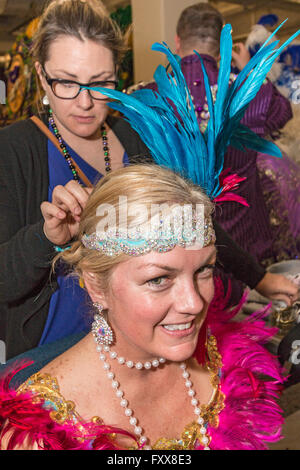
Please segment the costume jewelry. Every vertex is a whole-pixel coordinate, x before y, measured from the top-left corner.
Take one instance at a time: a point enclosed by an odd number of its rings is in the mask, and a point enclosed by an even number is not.
[[[96,302],[92,305],[97,309],[97,313],[94,316],[94,321],[92,325],[92,332],[96,340],[99,344],[108,346],[113,343],[114,338],[113,337],[113,332],[108,323],[104,317],[102,311],[103,311],[103,307],[100,303]]]
[[[213,200],[238,200],[231,191],[240,180],[236,175],[222,174],[225,150],[229,144],[242,149],[246,147],[280,157],[280,150],[272,143],[264,140],[240,124],[245,110],[258,91],[273,63],[281,52],[299,33],[294,35],[280,47],[276,49],[278,41],[269,44],[272,34],[229,88],[227,79],[230,75],[232,42],[230,24],[223,28],[221,39],[221,60],[216,101],[214,105],[207,77],[203,68],[210,119],[204,135],[200,133],[192,101],[180,68],[179,58],[175,57],[165,44],[154,44],[153,49],[166,53],[174,73],[170,74],[160,65],[155,74],[159,94],[149,90],[138,91],[129,96],[119,92],[101,88],[96,89],[116,101],[109,106],[122,112],[144,141],[158,164],[173,169],[202,187]],[[209,309],[209,323],[214,336],[207,337],[208,367],[212,366],[214,383],[221,395],[221,399],[213,403],[213,421],[203,410],[204,405],[199,404],[186,364],[180,364],[185,386],[197,420],[182,433],[181,440],[161,440],[154,448],[162,450],[218,449],[238,450],[267,450],[266,442],[275,442],[281,438],[282,415],[277,401],[279,386],[283,381],[281,369],[275,359],[263,346],[276,331],[268,329],[261,320],[264,313],[260,312],[243,322],[230,322],[241,307],[225,312],[226,319],[221,315],[223,307],[218,304]],[[9,435],[8,450],[25,442],[35,442],[47,449],[116,449],[116,445],[107,438],[107,431],[121,432],[115,428],[109,428],[100,421],[92,429],[92,436],[86,439],[85,428],[80,420],[74,437],[73,423],[78,419],[75,411],[68,423],[69,412],[73,410],[72,402],[62,400],[61,396],[54,402],[50,414],[46,407],[57,393],[57,382],[49,397],[48,379],[38,374],[16,392],[10,388],[10,381],[14,374],[9,373],[0,384],[0,415],[5,423],[0,436]],[[95,335],[99,357],[123,410],[133,428],[140,449],[152,448],[111,367],[107,357],[132,369],[144,369],[164,366],[163,358],[153,359],[150,364],[133,363],[117,355],[103,339],[103,333],[96,330]],[[102,250],[107,256],[115,256],[115,251],[105,247],[103,241],[97,244],[97,234],[87,234],[82,241],[88,248]],[[35,394],[38,386],[42,388],[45,398],[41,405],[29,403],[28,394],[22,395],[23,391],[32,388]],[[96,327],[106,329],[99,316],[96,320]],[[199,361],[199,354],[202,349],[198,342],[195,358]],[[151,241],[143,232],[145,249]],[[134,252],[136,240],[128,239]],[[222,356],[218,352],[215,336],[217,337]],[[223,412],[219,423],[218,412]],[[104,310],[98,304],[99,314]],[[223,391],[218,388],[220,379]],[[23,363],[15,372],[24,368]],[[142,248],[138,254],[144,254]]]
[[[73,166],[71,158],[67,148],[59,132],[54,119],[52,109],[49,109],[49,123],[53,130],[54,134],[57,139],[62,150],[66,161],[72,173],[73,179],[78,182],[80,182],[80,178],[74,166]],[[104,156],[105,168],[106,173],[111,172],[111,162],[108,143],[107,132],[106,128],[103,123],[101,127],[101,132],[103,151]]]

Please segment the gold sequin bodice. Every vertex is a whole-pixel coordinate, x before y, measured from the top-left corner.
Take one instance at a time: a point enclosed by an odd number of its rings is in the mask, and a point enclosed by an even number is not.
[[[33,403],[41,403],[43,407],[50,410],[50,418],[54,421],[61,425],[66,424],[74,426],[74,434],[81,441],[85,440],[86,426],[88,423],[92,423],[94,428],[105,424],[100,417],[94,417],[88,422],[81,417],[76,410],[76,406],[74,402],[66,399],[62,396],[57,379],[47,374],[36,373],[17,389],[19,394],[30,391],[33,395]],[[220,388],[219,372],[221,368],[221,357],[217,350],[216,340],[213,336],[209,336],[207,344],[208,357],[207,366],[211,373],[211,380],[214,390],[212,397],[207,405],[201,405],[201,416],[204,420],[206,426],[218,427],[219,422],[219,414],[224,407],[224,403],[225,397]],[[159,438],[151,448],[155,450],[193,450],[201,440],[200,426],[194,421],[185,427],[179,439],[173,439]],[[116,436],[111,434],[112,441]]]

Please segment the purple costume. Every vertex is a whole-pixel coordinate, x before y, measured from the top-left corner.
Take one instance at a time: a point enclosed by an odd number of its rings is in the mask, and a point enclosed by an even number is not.
[[[282,255],[282,250],[274,244],[276,233],[270,223],[270,216],[269,209],[266,204],[257,166],[257,152],[249,150],[245,152],[229,147],[225,157],[224,169],[231,168],[230,173],[236,173],[247,180],[243,181],[235,192],[246,199],[250,207],[246,207],[231,201],[216,207],[216,219],[240,246],[248,251],[260,261],[268,264],[278,259],[279,251]],[[278,132],[292,116],[291,106],[288,100],[282,96],[271,82],[267,81],[250,104],[244,117],[242,123],[261,136],[277,137]],[[200,62],[195,54],[182,58],[182,70],[192,95],[200,127],[204,131],[209,118],[203,80],[203,75]],[[216,61],[210,56],[201,54],[209,78],[213,96],[217,93],[218,68]],[[232,75],[232,80],[236,78]]]
[[[269,219],[273,236],[273,251],[275,255],[273,259],[279,261],[286,259],[297,259],[300,255],[300,166],[284,153],[282,159],[259,153],[257,160],[257,164],[266,205],[270,215]]]

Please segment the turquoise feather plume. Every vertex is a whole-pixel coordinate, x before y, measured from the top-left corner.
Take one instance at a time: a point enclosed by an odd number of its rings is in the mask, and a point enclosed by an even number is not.
[[[215,127],[215,135],[219,134],[222,124],[222,113],[224,106],[228,90],[228,86],[230,78],[231,69],[232,53],[232,45],[231,26],[230,24],[226,24],[223,29],[221,34],[220,49],[220,67],[218,77],[218,99],[217,99],[214,107]]]
[[[227,24],[222,30],[220,46],[221,59],[218,80],[218,89],[215,104],[213,100],[210,85],[201,56],[198,55],[202,65],[205,88],[210,116],[206,132],[201,134],[191,96],[181,69],[179,57],[173,54],[166,44],[155,43],[151,49],[165,54],[172,68],[172,75],[162,66],[158,67],[154,75],[159,92],[146,89],[137,91],[129,95],[113,90],[92,87],[113,100],[109,106],[123,114],[125,118],[138,133],[149,149],[157,164],[173,169],[203,188],[212,200],[222,192],[219,182],[224,163],[224,158],[227,147],[232,145],[241,150],[250,149],[280,157],[280,149],[273,143],[261,138],[240,123],[248,106],[259,90],[274,62],[284,49],[300,32],[298,31],[282,45],[277,48],[278,40],[269,44],[280,25],[241,72],[234,83],[229,87],[229,80],[231,68],[232,48],[231,25]]]

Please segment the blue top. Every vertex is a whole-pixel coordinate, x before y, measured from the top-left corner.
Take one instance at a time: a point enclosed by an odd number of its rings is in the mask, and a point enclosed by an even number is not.
[[[50,343],[70,335],[83,331],[88,332],[93,318],[91,314],[91,302],[86,291],[79,286],[77,279],[65,275],[63,264],[56,270],[58,288],[51,297],[48,315],[42,336],[39,345]],[[64,185],[71,180],[71,172],[67,163],[52,142],[48,141],[48,160],[49,178],[48,201],[52,201],[52,193],[55,186],[60,185]],[[92,183],[98,182],[103,175],[85,161],[71,148],[65,144],[70,155]],[[129,158],[125,151],[123,158],[123,163],[125,167],[129,164]],[[52,127],[48,128],[52,131]]]

